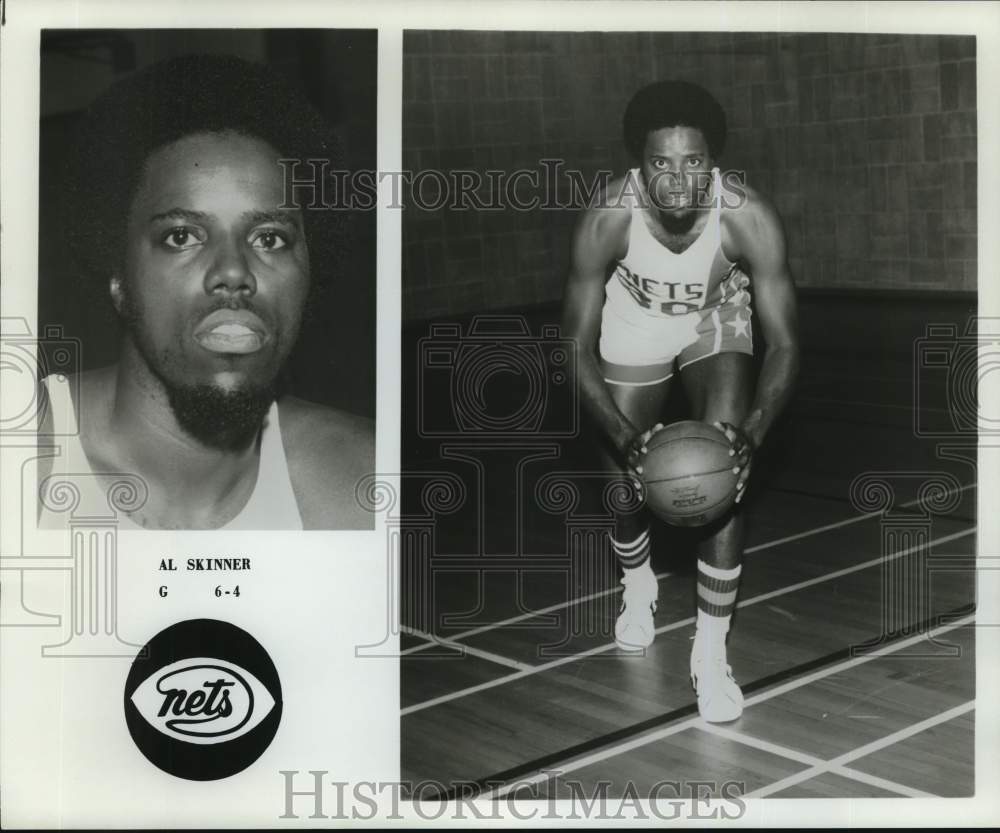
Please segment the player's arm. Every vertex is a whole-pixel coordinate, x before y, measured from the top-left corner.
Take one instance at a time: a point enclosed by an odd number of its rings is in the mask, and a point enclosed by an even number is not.
[[[611,263],[618,257],[627,232],[629,213],[617,208],[590,208],[580,217],[573,236],[570,269],[563,298],[562,331],[564,336],[575,341],[577,346],[577,385],[584,408],[624,460],[639,433],[637,429],[617,407],[604,380],[597,358],[597,347],[607,280]]]
[[[793,280],[787,261],[785,235],[778,212],[767,200],[755,194],[749,202],[738,226],[741,259],[746,263],[752,275],[754,290],[754,310],[760,322],[765,343],[764,359],[753,402],[748,415],[741,427],[756,448],[760,446],[774,422],[790,399],[799,368],[799,347],[797,309]]]

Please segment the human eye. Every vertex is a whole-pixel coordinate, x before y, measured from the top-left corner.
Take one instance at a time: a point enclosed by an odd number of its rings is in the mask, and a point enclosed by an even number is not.
[[[253,247],[267,251],[276,251],[285,248],[289,243],[287,236],[283,233],[274,229],[264,229],[256,232],[252,235],[250,243]]]
[[[162,236],[161,241],[164,246],[170,249],[177,250],[187,250],[203,243],[204,241],[203,237],[197,230],[192,227],[186,226],[178,226],[168,229]]]
[[[668,168],[668,161],[662,158],[653,158],[653,165],[655,169],[662,170]]]
[[[688,166],[692,168],[700,167],[703,161],[701,157],[688,157]]]

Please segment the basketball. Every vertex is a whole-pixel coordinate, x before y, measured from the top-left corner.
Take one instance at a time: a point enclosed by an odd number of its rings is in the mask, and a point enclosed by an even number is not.
[[[646,445],[647,450],[640,461],[648,506],[658,518],[674,526],[701,526],[719,518],[728,512],[735,502],[738,476],[732,472],[737,459],[729,454],[731,446],[725,434],[714,426],[699,421],[687,420],[671,424],[653,435]]]

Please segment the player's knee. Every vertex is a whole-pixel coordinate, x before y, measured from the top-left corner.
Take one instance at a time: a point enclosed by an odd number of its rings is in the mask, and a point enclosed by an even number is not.
[[[738,403],[723,403],[706,407],[703,413],[695,417],[704,422],[710,424],[717,422],[723,422],[738,426],[745,420],[749,412],[749,408]]]

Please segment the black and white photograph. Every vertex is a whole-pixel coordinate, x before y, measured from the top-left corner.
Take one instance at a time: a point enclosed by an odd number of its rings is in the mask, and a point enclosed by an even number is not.
[[[979,347],[1000,334],[977,306],[977,44],[975,36],[769,32],[410,31],[404,33],[403,156],[411,180],[403,226],[403,507],[413,539],[402,567],[402,773],[440,797],[714,800],[735,817],[749,798],[963,797],[975,794],[976,364]]]
[[[122,528],[183,529],[371,529],[374,519],[355,500],[356,483],[374,468],[375,214],[331,206],[316,198],[337,175],[375,168],[376,31],[230,30],[51,30],[42,32],[39,257],[39,322],[42,348],[52,367],[39,395],[45,409],[40,435],[54,438],[39,467],[39,526],[64,527],[72,514],[92,515],[122,472],[137,479],[120,514]],[[76,488],[74,508],[65,507],[60,488],[68,474]]]
[[[1000,627],[1000,352],[1000,100],[1000,1],[652,0],[203,1],[181,5],[138,0],[0,0],[0,826],[12,829],[300,829],[361,827],[990,826],[999,821]]]

